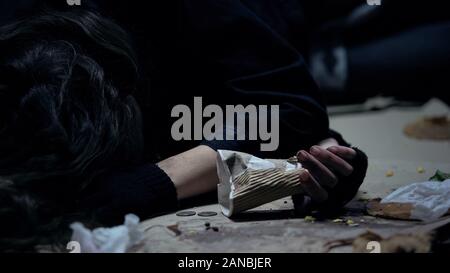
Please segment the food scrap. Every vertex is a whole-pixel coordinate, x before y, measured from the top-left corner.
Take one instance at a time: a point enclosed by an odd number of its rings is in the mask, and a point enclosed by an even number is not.
[[[306,216],[304,219],[305,223],[306,222],[314,223],[316,219],[314,217],[310,216]]]
[[[175,236],[179,236],[183,233],[179,230],[179,225],[177,224],[173,224],[175,225],[171,225],[167,226],[167,230],[168,229],[173,232],[174,232]]]
[[[446,173],[439,170],[437,170],[435,174],[436,175],[433,175],[430,179],[430,181],[437,181],[441,182],[446,180],[449,179],[450,179],[450,173]]]
[[[348,219],[346,222],[347,225],[351,227],[355,227],[360,225],[356,223],[352,220],[352,219]]]
[[[337,218],[332,221],[334,223],[344,224],[351,227],[358,226],[360,225],[356,223],[351,219],[347,219],[347,220],[341,218]]]
[[[214,226],[213,225],[212,227],[210,222],[205,222],[205,229],[206,231],[211,230],[215,232],[218,232],[219,230],[219,228]]]
[[[417,169],[417,172],[421,174],[424,173],[425,173],[425,169],[423,167],[419,166]]]
[[[392,170],[388,170],[385,175],[387,176],[385,177],[390,177],[394,176],[394,171]]]

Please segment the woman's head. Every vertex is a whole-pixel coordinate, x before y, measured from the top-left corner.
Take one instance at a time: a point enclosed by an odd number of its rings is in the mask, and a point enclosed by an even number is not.
[[[0,223],[0,248],[27,248],[31,245],[51,243],[56,231],[67,225],[67,221],[77,218],[77,198],[86,186],[97,177],[108,170],[139,161],[142,153],[142,138],[140,113],[133,96],[136,87],[137,71],[135,60],[125,32],[113,23],[92,12],[80,11],[73,13],[62,12],[44,13],[0,28]]]

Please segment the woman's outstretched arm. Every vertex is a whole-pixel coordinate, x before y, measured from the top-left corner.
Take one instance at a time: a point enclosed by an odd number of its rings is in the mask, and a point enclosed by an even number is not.
[[[181,200],[215,190],[217,185],[219,182],[216,169],[216,151],[207,146],[201,145],[192,149],[169,158],[162,161],[157,164],[171,179],[175,186],[177,193],[178,200]]]

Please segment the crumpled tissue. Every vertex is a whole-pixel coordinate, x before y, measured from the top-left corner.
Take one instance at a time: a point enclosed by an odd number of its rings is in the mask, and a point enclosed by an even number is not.
[[[125,221],[123,225],[107,228],[97,228],[92,231],[86,228],[83,224],[76,222],[70,225],[70,227],[73,231],[72,238],[71,240],[79,243],[81,253],[124,253],[132,247],[140,243],[144,237],[143,231],[139,230],[139,217],[133,214],[129,214],[125,216]]]
[[[407,203],[413,205],[410,218],[425,221],[432,221],[436,220],[447,213],[450,207],[450,178],[442,182],[430,181],[416,183],[399,188],[386,197],[381,202],[382,204],[393,203]]]

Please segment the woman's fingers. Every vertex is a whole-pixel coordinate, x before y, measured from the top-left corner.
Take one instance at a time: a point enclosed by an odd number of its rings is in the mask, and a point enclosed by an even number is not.
[[[330,188],[334,187],[337,184],[338,180],[335,174],[315,158],[307,152],[302,150],[297,155],[299,161],[304,168],[308,169],[314,178],[318,181],[320,185]]]
[[[332,146],[327,149],[327,150],[340,157],[347,160],[351,160],[356,157],[356,151],[353,149],[348,147],[342,146]]]
[[[322,148],[318,146],[313,146],[310,150],[311,154],[326,166],[340,173],[345,176],[349,176],[353,171],[353,167],[347,162],[343,159],[329,151]]]
[[[308,196],[316,203],[321,203],[327,200],[328,198],[328,194],[326,190],[319,185],[319,184],[310,173],[306,170],[300,173],[300,179],[302,187]]]
[[[306,194],[316,203],[320,203],[326,201],[328,198],[328,193],[325,188],[333,188],[338,182],[336,172],[348,177],[353,171],[353,167],[345,160],[352,160],[356,155],[356,151],[350,148],[341,146],[333,146],[326,149],[319,146],[312,146],[309,153],[303,150],[297,153],[298,159],[307,170],[301,173],[300,176],[302,186]]]

